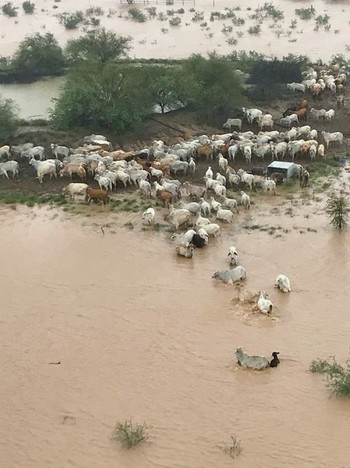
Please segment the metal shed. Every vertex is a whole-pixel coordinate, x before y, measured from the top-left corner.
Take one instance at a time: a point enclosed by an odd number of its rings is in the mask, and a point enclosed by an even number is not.
[[[267,177],[271,177],[273,173],[274,174],[281,174],[285,180],[288,180],[293,177],[297,173],[297,169],[295,164],[293,162],[273,161],[267,168]]]

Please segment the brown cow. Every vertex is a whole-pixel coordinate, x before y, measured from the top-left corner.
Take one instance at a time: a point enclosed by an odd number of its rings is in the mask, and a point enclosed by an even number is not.
[[[86,190],[86,202],[87,200],[89,205],[90,204],[92,199],[93,200],[102,200],[102,201],[104,205],[109,202],[109,196],[107,191],[100,189],[93,189],[89,187]]]
[[[207,161],[208,159],[213,157],[213,151],[214,153],[212,146],[208,145],[201,145],[196,148],[196,156],[199,157],[205,157]]]
[[[308,112],[307,108],[302,108],[294,112],[297,116],[299,121],[305,121],[306,123],[307,119]]]
[[[301,99],[298,103],[298,109],[296,110],[304,109],[308,109],[309,103],[308,104],[308,100],[304,99]]]
[[[157,198],[163,201],[163,206],[166,206],[168,209],[170,205],[171,205],[173,200],[173,196],[171,193],[164,190],[158,190],[156,194]]]

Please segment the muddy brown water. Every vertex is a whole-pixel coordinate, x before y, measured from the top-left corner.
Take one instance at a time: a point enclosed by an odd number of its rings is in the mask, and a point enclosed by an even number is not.
[[[222,237],[210,240],[208,248],[196,251],[192,260],[176,257],[167,232],[142,230],[139,214],[108,213],[104,207],[91,207],[91,217],[79,217],[47,208],[0,208],[1,265],[1,342],[0,394],[2,421],[0,428],[0,459],[3,467],[83,467],[192,468],[231,467],[234,461],[217,446],[235,434],[241,441],[243,452],[234,462],[236,467],[349,467],[350,401],[330,396],[322,377],[307,372],[311,359],[335,354],[342,363],[348,358],[350,326],[349,315],[349,231],[339,234],[332,231],[323,213],[324,197],[303,198],[261,197],[250,212],[240,212],[233,225],[224,226]],[[253,291],[266,290],[275,307],[273,320],[230,302],[237,293],[236,288],[213,282],[211,276],[214,271],[227,268],[227,249],[235,244],[249,276],[243,288]],[[150,441],[130,451],[122,449],[110,437],[116,421],[131,418],[135,421],[151,424]],[[269,356],[272,351],[280,351],[281,366],[261,372],[244,371],[235,365],[234,349],[240,345],[249,353]],[[273,288],[275,276],[283,272],[291,278],[293,292],[285,296]],[[132,232],[122,226],[129,220],[136,225]],[[265,225],[276,228],[274,235],[263,229]],[[261,227],[247,230],[247,225]]]

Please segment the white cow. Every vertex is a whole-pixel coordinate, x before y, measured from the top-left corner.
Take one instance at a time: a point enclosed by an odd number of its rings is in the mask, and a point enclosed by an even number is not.
[[[289,278],[286,276],[282,274],[279,274],[276,279],[275,283],[275,287],[280,289],[281,291],[286,293],[291,291],[291,287]]]

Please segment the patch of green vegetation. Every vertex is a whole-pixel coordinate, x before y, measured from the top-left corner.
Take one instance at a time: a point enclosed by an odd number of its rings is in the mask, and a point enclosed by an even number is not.
[[[3,14],[10,17],[16,17],[18,14],[17,9],[18,11],[18,8],[13,6],[12,2],[8,2],[1,6]]]
[[[7,204],[24,204],[31,207],[37,204],[43,204],[47,203],[53,205],[63,205],[68,203],[67,199],[65,199],[63,195],[40,195],[31,193],[19,192],[11,192],[7,193],[0,193],[0,203]]]
[[[313,163],[310,169],[310,178],[312,179],[316,179],[321,177],[333,175],[335,176],[339,174],[339,165],[337,161],[332,159],[325,159],[327,160],[317,161]]]
[[[142,425],[135,423],[134,424],[131,419],[123,422],[117,422],[117,423],[113,432],[113,438],[122,444],[122,446],[129,449],[137,445],[141,442],[146,441],[149,435],[148,432],[149,426],[144,423]]]
[[[80,23],[84,21],[84,15],[82,11],[75,11],[77,12],[69,13],[64,13],[58,16],[61,23],[62,24],[63,24],[65,28],[69,30],[76,29]]]
[[[304,20],[308,20],[312,18],[315,15],[316,11],[312,4],[309,8],[307,8],[295,9],[295,14],[300,17],[300,19]]]
[[[132,222],[128,222],[124,224],[124,227],[126,227],[131,230],[135,229],[134,228],[134,226]]]
[[[131,18],[133,20],[137,22],[146,22],[147,20],[147,16],[139,9],[135,7],[129,9],[128,14]]]
[[[342,365],[336,361],[334,356],[331,361],[327,360],[323,360],[319,359],[312,361],[309,368],[310,372],[315,373],[325,374],[327,377],[327,384],[330,389],[338,396],[343,396],[350,397],[350,360],[347,360],[345,366]]]
[[[22,7],[25,13],[28,14],[33,14],[35,8],[35,4],[30,1],[31,0],[27,0],[22,3]]]

